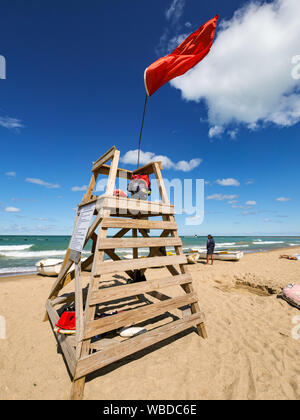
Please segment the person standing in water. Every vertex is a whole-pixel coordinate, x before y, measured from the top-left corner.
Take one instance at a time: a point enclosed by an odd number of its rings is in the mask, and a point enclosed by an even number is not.
[[[211,265],[213,265],[213,255],[215,246],[215,242],[212,236],[213,235],[208,235],[207,246],[207,257],[206,264],[210,263],[209,262],[209,257],[211,257]]]

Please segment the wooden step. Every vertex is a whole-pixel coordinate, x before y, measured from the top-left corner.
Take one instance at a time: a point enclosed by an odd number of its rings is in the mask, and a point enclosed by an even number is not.
[[[179,264],[186,264],[187,260],[185,255],[178,255],[174,256],[151,257],[135,259],[116,261],[106,261],[102,263],[96,268],[95,277],[99,276],[103,274],[107,274],[126,271],[146,268],[161,267]]]
[[[117,228],[140,229],[147,229],[170,230],[177,230],[177,222],[161,221],[149,220],[137,219],[133,219],[111,218],[103,218],[101,225],[104,228]]]
[[[145,305],[135,309],[125,311],[118,314],[87,322],[84,335],[84,339],[88,339],[97,335],[126,326],[138,323],[145,320],[153,318],[166,312],[172,309],[178,308],[189,304],[196,303],[198,300],[196,293],[190,293],[153,304]]]
[[[99,250],[125,248],[161,247],[170,246],[181,246],[182,242],[180,238],[172,237],[160,238],[156,238],[151,237],[147,238],[108,238],[102,239],[100,243]]]
[[[174,205],[161,203],[162,202],[153,202],[145,200],[138,200],[130,198],[119,197],[102,195],[98,198],[96,207],[98,211],[103,208],[110,210],[112,215],[117,214],[124,215],[124,217],[128,215],[136,216],[137,215],[175,215],[175,210]],[[92,200],[89,202],[93,202]]]
[[[182,274],[180,275],[172,276],[135,283],[126,285],[114,286],[107,288],[95,290],[91,293],[90,305],[94,305],[115,300],[146,293],[151,292],[155,290],[185,284],[192,283],[192,278],[190,274]]]
[[[90,355],[79,360],[77,366],[75,374],[75,379],[78,379],[94,371],[96,366],[99,369],[143,349],[177,334],[193,326],[195,326],[204,322],[204,317],[203,313],[197,313],[183,319],[178,320],[135,337],[131,338],[104,350]]]

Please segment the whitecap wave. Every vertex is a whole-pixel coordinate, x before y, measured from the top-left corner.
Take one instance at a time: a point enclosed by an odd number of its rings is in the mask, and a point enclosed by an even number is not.
[[[5,267],[0,269],[0,276],[16,274],[31,273],[36,273],[36,267],[32,266],[34,267]]]
[[[258,245],[274,244],[275,244],[279,243],[277,244],[286,243],[283,241],[256,241],[252,242],[253,244]]]
[[[0,257],[13,258],[19,259],[20,258],[24,259],[28,258],[32,259],[39,258],[47,258],[59,256],[63,256],[66,254],[66,250],[44,250],[42,251],[0,251]],[[88,255],[91,253],[88,251],[83,251],[82,254],[84,255]]]
[[[65,250],[45,250],[43,251],[0,251],[0,256],[8,258],[40,258],[56,256],[64,256],[66,252]]]
[[[216,248],[242,248],[249,247],[248,243],[247,245],[235,245],[227,246],[217,245],[216,243]]]
[[[6,245],[0,246],[0,252],[3,251],[19,251],[29,249],[33,246],[33,244],[29,244],[27,245]]]

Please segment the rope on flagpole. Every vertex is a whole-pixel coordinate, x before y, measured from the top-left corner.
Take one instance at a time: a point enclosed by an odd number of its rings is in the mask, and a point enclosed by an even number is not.
[[[137,165],[137,169],[139,168],[140,160],[140,156],[141,142],[142,134],[144,123],[145,116],[147,103],[148,98],[148,94],[146,92],[144,107],[142,121],[140,133],[139,139],[138,150],[138,156]]]

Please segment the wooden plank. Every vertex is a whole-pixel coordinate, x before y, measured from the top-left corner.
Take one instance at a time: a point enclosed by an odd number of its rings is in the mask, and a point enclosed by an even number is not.
[[[90,200],[91,197],[96,184],[97,178],[98,175],[93,173],[91,179],[86,193],[83,198],[82,203],[83,205],[86,201]]]
[[[166,190],[164,182],[162,177],[161,170],[161,169],[158,163],[155,162],[153,165],[153,169],[156,177],[157,179],[159,189],[163,204],[169,204],[169,199]]]
[[[102,208],[110,209],[112,214],[118,213],[126,215],[130,213],[135,216],[139,214],[160,215],[173,215],[175,212],[174,205],[168,204],[163,204],[158,202],[154,202],[143,200],[139,200],[128,198],[119,197],[111,196],[100,196],[98,204],[99,208],[104,207]]]
[[[118,167],[119,159],[120,155],[120,151],[116,150],[115,149],[113,156],[110,168],[108,179],[105,192],[105,195],[109,196],[113,196],[114,189],[115,187],[116,175]]]
[[[95,276],[98,276],[102,274],[108,274],[117,272],[121,272],[129,270],[140,269],[144,268],[157,267],[167,266],[177,264],[186,264],[186,256],[182,255],[183,256],[168,256],[160,257],[142,258],[129,260],[113,261],[106,261],[100,264],[99,265],[96,272],[95,271]]]
[[[107,249],[128,248],[154,247],[167,246],[178,246],[183,244],[180,238],[158,238],[150,237],[148,238],[111,238],[103,239],[100,244],[100,249]]]
[[[155,163],[160,167],[158,168],[162,169],[162,162],[159,161],[159,162],[152,162],[148,164],[133,171],[133,174],[137,174],[150,175],[153,173],[154,173],[154,166],[153,168],[154,163]]]
[[[117,170],[116,177],[125,179],[130,180],[132,179],[133,172],[125,169],[119,168]],[[105,175],[109,175],[110,166],[104,164],[99,168],[95,171],[99,174]]]
[[[114,156],[115,151],[117,150],[115,146],[114,146],[111,148],[95,162],[93,162],[93,163],[92,171],[94,172],[95,171],[104,164],[110,159]]]
[[[117,228],[140,229],[147,229],[168,230],[176,230],[177,226],[176,222],[169,222],[152,220],[134,219],[110,218],[105,218],[102,222],[102,227],[113,228]]]
[[[95,197],[94,195],[94,197],[90,199],[85,202],[79,203],[78,205],[79,210],[80,208],[93,203],[96,203],[99,197],[97,196]]]
[[[82,291],[81,270],[81,260],[79,263],[75,263],[75,301],[76,323],[76,359],[79,359],[81,354],[82,341],[84,324],[83,321],[83,295]]]
[[[92,270],[91,277],[89,284],[88,292],[84,316],[84,328],[88,321],[93,320],[95,316],[96,308],[97,307],[89,305],[90,298],[93,290],[96,290],[98,281],[94,276],[97,264],[97,263],[101,263],[104,257],[104,251],[98,251],[99,245],[99,241],[107,236],[107,229],[100,227],[97,238],[95,257],[93,264]],[[80,379],[74,381],[72,385],[71,395],[71,399],[82,399],[84,390],[85,382],[85,377],[81,377]],[[90,349],[90,339],[82,343],[81,353],[81,357],[85,357],[88,356]],[[103,217],[109,217],[109,211],[105,210],[103,212]],[[110,174],[111,177],[111,171]]]
[[[197,297],[195,293],[191,293],[156,303],[142,306],[135,309],[128,310],[115,315],[91,321],[87,322],[85,332],[84,339],[88,339],[97,335],[126,326],[139,323],[139,322],[156,317],[168,311],[197,301]]]
[[[69,293],[67,293],[61,296],[56,298],[57,299],[50,300],[50,302],[52,306],[56,306],[62,304],[68,304],[72,302],[75,302],[75,293],[73,292]],[[87,295],[87,290],[85,289],[82,290],[83,298],[84,299],[85,299]]]
[[[90,349],[98,351],[119,343],[119,341],[114,339],[101,338],[100,340],[95,342],[91,343]]]
[[[181,319],[168,324],[127,340],[108,348],[81,359],[77,364],[75,376],[78,379],[86,375],[125,357],[166,339],[194,326],[195,325],[204,321],[204,315],[198,313],[184,319]]]
[[[184,317],[188,315],[191,310],[192,315],[193,314],[201,312],[200,307],[198,300],[196,301],[198,302],[193,303],[190,310],[184,312],[183,315]],[[199,324],[198,323],[197,328],[198,333],[202,338],[206,339],[208,337],[207,333],[206,328],[203,322]],[[187,284],[181,286],[186,293],[190,293],[194,292],[193,284],[191,283],[192,284]],[[188,272],[188,268],[187,265],[180,265],[180,272],[183,274]],[[179,247],[175,247],[176,253],[178,255],[183,255],[182,246],[177,246]],[[164,219],[170,221],[175,221],[175,217],[172,215],[168,216],[164,216]],[[177,229],[176,231],[171,232],[172,237],[179,237]],[[173,269],[176,271],[175,267],[168,267],[169,271]]]
[[[171,276],[157,279],[149,280],[142,282],[125,285],[115,286],[108,288],[101,289],[93,291],[91,297],[90,301],[90,305],[94,305],[98,304],[141,294],[147,293],[155,290],[174,286],[183,284],[187,284],[192,282],[192,278],[190,274],[183,274],[185,275]]]
[[[105,253],[114,261],[121,261],[121,258],[113,251],[115,250],[106,250]],[[130,270],[125,270],[126,274],[131,278],[134,279],[134,271]]]
[[[54,332],[58,342],[60,345],[64,355],[69,368],[71,374],[74,376],[76,361],[75,352],[72,343],[71,337],[62,334],[58,334]],[[59,319],[59,317],[56,311],[52,306],[49,300],[48,300],[46,304],[46,309],[51,322],[53,329]]]

